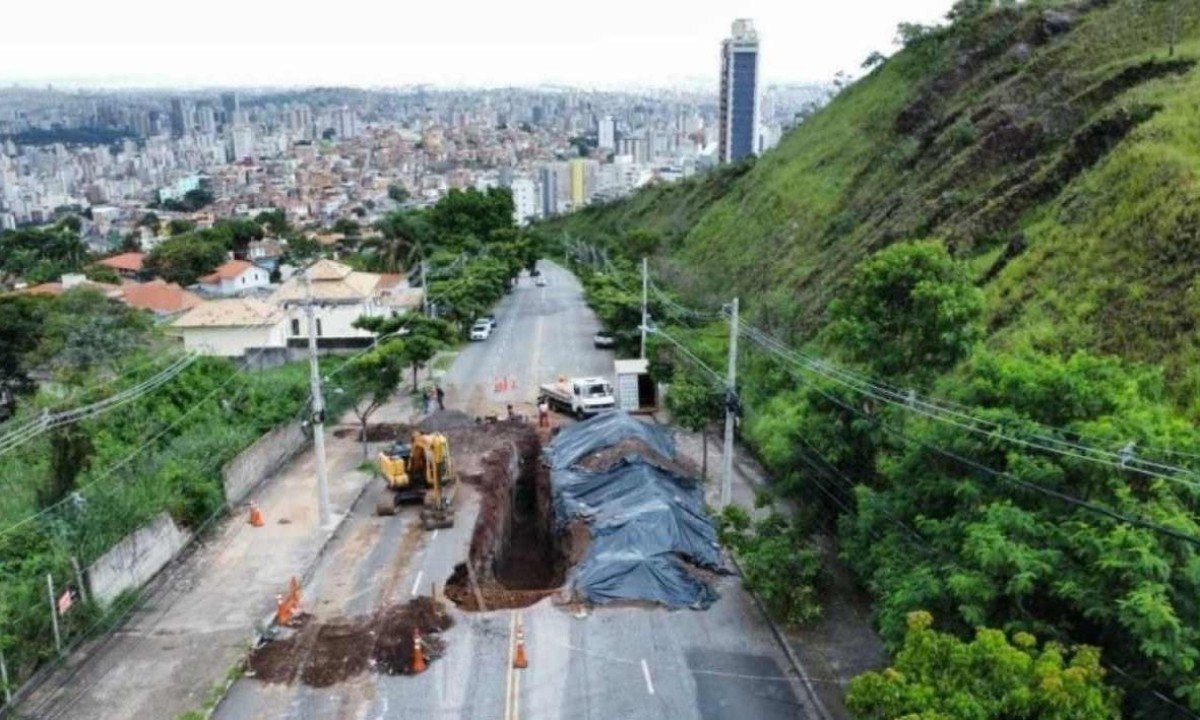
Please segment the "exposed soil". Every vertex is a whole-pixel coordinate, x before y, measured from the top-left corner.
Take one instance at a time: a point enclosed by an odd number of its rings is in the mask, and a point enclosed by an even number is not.
[[[401,605],[386,606],[372,615],[318,622],[310,615],[300,615],[282,637],[268,642],[252,650],[248,660],[248,674],[266,683],[292,684],[298,681],[311,687],[329,687],[370,670],[389,675],[411,674],[414,629],[420,632],[427,660],[431,662],[443,654],[445,645],[438,634],[451,626],[452,621],[442,604],[430,598],[421,597]]]
[[[367,424],[367,442],[393,442],[409,440],[413,429],[410,425],[398,423]],[[354,438],[355,441],[362,442],[362,431],[360,427],[340,427],[333,432],[336,438]]]
[[[599,450],[580,459],[575,465],[588,470],[601,471],[611,468],[624,458],[631,455],[640,455],[649,462],[663,469],[685,476],[696,477],[700,475],[699,468],[694,467],[687,461],[673,461],[659,454],[643,441],[636,438],[629,438],[615,445]]]
[[[463,609],[472,610],[524,607],[558,591],[564,581],[567,564],[562,556],[552,525],[549,471],[540,463],[541,439],[536,427],[522,422],[497,422],[454,431],[453,446],[457,443],[461,477],[478,488],[481,495],[481,507],[470,545],[469,561],[474,569],[479,598],[472,586],[466,563],[460,563],[445,584],[445,595]],[[477,470],[468,464],[473,460],[479,464]]]

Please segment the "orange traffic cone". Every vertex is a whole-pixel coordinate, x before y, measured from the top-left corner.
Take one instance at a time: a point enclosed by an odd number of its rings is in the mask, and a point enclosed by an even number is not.
[[[298,609],[300,604],[301,596],[299,583],[296,577],[292,576],[289,581],[289,586],[288,601],[293,609]]]
[[[528,662],[526,655],[524,640],[523,627],[518,624],[516,635],[516,650],[514,656],[513,664],[514,668],[521,669],[527,668]]]
[[[424,672],[427,668],[427,662],[422,641],[418,629],[414,628],[413,635],[413,650],[410,668],[413,674],[418,674]]]
[[[265,520],[261,510],[253,500],[250,504],[249,523],[255,527],[261,527],[265,524]]]
[[[281,594],[276,596],[277,603],[276,624],[281,626],[285,626],[289,624],[292,618],[293,606],[289,598],[287,601]]]

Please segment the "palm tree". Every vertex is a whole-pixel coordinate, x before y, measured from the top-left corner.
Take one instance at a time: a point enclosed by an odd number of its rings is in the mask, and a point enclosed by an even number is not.
[[[413,259],[424,255],[424,246],[429,230],[423,219],[419,215],[409,212],[390,213],[376,225],[381,235],[364,244],[374,250],[374,264],[378,270],[386,272],[400,272],[412,264]]]

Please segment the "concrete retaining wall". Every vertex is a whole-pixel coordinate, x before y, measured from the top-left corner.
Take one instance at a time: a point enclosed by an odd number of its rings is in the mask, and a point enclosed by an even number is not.
[[[227,464],[223,471],[223,480],[226,502],[231,505],[241,503],[255,486],[278,471],[298,453],[306,447],[310,439],[299,421],[276,428],[269,432]]]
[[[167,513],[163,512],[146,525],[125,537],[87,568],[91,590],[95,598],[105,604],[110,603],[123,591],[138,588],[163,568],[190,540],[192,534],[178,528]]]

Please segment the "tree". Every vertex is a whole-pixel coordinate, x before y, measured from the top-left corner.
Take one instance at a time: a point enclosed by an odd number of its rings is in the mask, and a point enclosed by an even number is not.
[[[38,498],[40,507],[45,508],[57,503],[74,490],[77,477],[86,469],[93,450],[90,436],[79,423],[73,423],[53,430],[50,435],[50,475],[48,483],[39,489]]]
[[[821,556],[813,546],[803,525],[774,513],[750,526],[748,515],[734,504],[724,510],[720,519],[722,540],[736,553],[744,573],[744,586],[759,597],[772,615],[791,625],[801,625],[817,619],[822,611],[814,588],[821,571]]]
[[[1104,684],[1105,671],[1100,665],[1100,651],[1083,645],[1071,651],[1051,642],[1039,649],[1036,638],[1028,633],[1016,633],[1011,640],[1000,630],[979,628],[970,642],[932,630],[932,616],[926,612],[913,612],[908,615],[908,631],[893,666],[881,672],[868,672],[851,680],[845,702],[856,720],[892,720],[903,717],[918,720],[991,720],[997,718],[1024,718],[1030,720],[1114,720],[1121,717],[1118,692]]]
[[[400,339],[388,341],[390,346],[397,357],[402,359],[404,365],[411,367],[413,375],[413,393],[418,391],[418,371],[441,350],[453,343],[455,336],[453,328],[445,321],[414,313],[408,314],[386,318],[374,317],[362,317],[355,322],[355,326],[375,333],[378,339],[396,335]]]
[[[702,478],[707,479],[707,464],[708,428],[714,419],[719,416],[722,407],[720,390],[687,372],[681,372],[677,370],[667,394],[666,400],[673,422],[688,431],[701,433],[702,441]]]
[[[368,419],[395,394],[401,382],[405,365],[404,360],[397,351],[403,341],[389,340],[348,362],[344,369],[346,383],[352,387],[355,396],[360,398],[352,409],[360,424],[363,461],[368,459]]]
[[[78,288],[62,293],[50,307],[52,312],[46,317],[44,337],[38,349],[38,358],[60,372],[69,381],[97,369],[110,367],[130,350],[143,344],[152,328],[152,322],[145,313],[128,307],[90,288]]]
[[[399,272],[408,267],[421,252],[425,242],[429,239],[431,232],[422,214],[412,211],[400,211],[389,214],[378,223],[377,228],[380,232],[380,237],[369,241],[368,245],[374,252],[372,266],[383,272]]]
[[[660,234],[648,230],[638,229],[627,234],[623,246],[629,256],[639,258],[653,255],[661,245],[662,239]]]
[[[357,237],[361,230],[360,225],[354,220],[350,218],[340,218],[334,224],[332,228],[333,232],[341,234],[347,237]]]
[[[862,63],[861,68],[865,70],[870,70],[881,65],[886,61],[886,57],[878,51],[872,51]]]
[[[287,233],[290,228],[285,212],[281,209],[272,209],[272,210],[260,212],[254,219],[259,224],[265,226],[270,233],[275,236],[281,236]]]
[[[175,236],[192,232],[196,227],[196,223],[192,220],[181,218],[176,218],[169,221],[168,226],[168,235]]]
[[[390,184],[387,190],[387,194],[389,198],[398,203],[402,203],[408,200],[410,196],[408,191],[403,185],[397,184]]]
[[[157,245],[146,257],[145,268],[150,272],[168,281],[187,286],[195,283],[199,277],[211,272],[226,260],[227,246],[219,240],[209,240],[196,235],[186,234],[172,237]]]
[[[153,232],[158,233],[161,223],[159,216],[155,213],[151,211],[144,214],[137,223],[139,227],[147,227]]]
[[[971,284],[962,265],[953,260],[938,241],[922,241],[893,245],[868,258],[856,268],[846,293],[830,305],[829,337],[846,351],[848,356],[886,377],[908,377],[922,381],[951,367],[964,356],[983,335],[981,320],[983,309],[982,293]]]
[[[513,201],[511,191],[503,188],[490,188],[485,191],[469,188],[465,190],[453,189],[428,211],[429,224],[439,236],[468,235],[480,240],[486,240],[492,236],[493,231],[515,229]]]
[[[0,390],[8,389],[14,392],[23,393],[32,390],[34,385],[29,376],[31,354],[42,342],[48,299],[33,296],[12,294],[0,296]]]
[[[211,229],[200,231],[198,235],[207,240],[221,243],[238,257],[244,258],[251,242],[261,240],[265,235],[261,224],[249,219],[228,219],[218,220]]]

